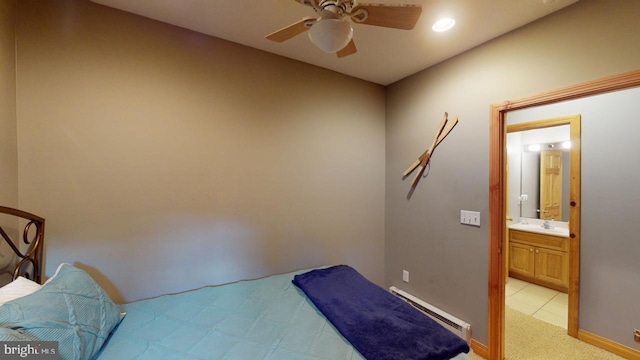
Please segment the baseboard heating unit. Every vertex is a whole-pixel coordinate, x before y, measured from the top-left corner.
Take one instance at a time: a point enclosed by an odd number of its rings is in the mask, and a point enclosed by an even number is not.
[[[409,303],[422,312],[442,325],[449,330],[463,339],[469,344],[471,340],[471,325],[444,311],[410,294],[393,286],[392,285],[389,289],[391,293]]]

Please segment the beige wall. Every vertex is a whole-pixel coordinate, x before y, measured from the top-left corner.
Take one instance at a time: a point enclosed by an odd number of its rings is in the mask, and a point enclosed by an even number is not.
[[[16,72],[15,49],[15,18],[16,0],[0,1],[0,170],[0,205],[12,207],[18,207],[18,177],[17,172],[18,168],[16,123]]]
[[[16,121],[16,72],[15,31],[16,1],[15,0],[0,1],[0,170],[0,206],[18,207],[18,163]],[[15,260],[11,248],[0,238],[0,253],[4,255],[0,257],[0,284],[7,284],[12,277]],[[0,216],[0,225],[9,236],[16,240],[18,223],[15,218],[8,216]]]
[[[488,281],[488,226],[489,108],[490,104],[640,68],[640,49],[638,45],[640,2],[633,0],[616,1],[614,6],[606,0],[582,0],[575,5],[390,86],[387,91],[386,190],[386,226],[385,269],[387,285],[400,286],[472,323],[474,339],[486,344],[487,337]],[[444,111],[460,118],[460,123],[435,152],[428,177],[421,182],[409,199],[409,181],[401,181],[401,173],[427,146],[436,129]],[[587,330],[596,334],[633,347],[630,328],[612,331],[610,325],[590,322]],[[481,211],[481,228],[458,224],[462,209]],[[618,275],[612,280],[627,284],[637,284],[637,268],[630,268],[626,267],[609,272]],[[610,306],[606,309],[616,318],[639,313],[631,305],[633,300],[625,300],[622,307]],[[588,254],[594,262],[616,269],[616,254]],[[601,293],[598,300],[591,299],[590,304],[608,302],[611,294]],[[612,235],[611,240],[623,245],[634,239]],[[410,271],[410,284],[401,283],[402,269]],[[594,288],[605,284],[589,283],[590,294],[597,294]],[[580,315],[602,310],[580,308]],[[592,279],[581,279],[585,284]]]
[[[383,87],[273,55],[83,1],[22,1],[18,4],[18,115],[20,205],[47,219],[47,275],[62,261],[77,263],[90,270],[119,302],[197,287],[322,265],[348,263],[377,283],[383,283],[385,115]]]

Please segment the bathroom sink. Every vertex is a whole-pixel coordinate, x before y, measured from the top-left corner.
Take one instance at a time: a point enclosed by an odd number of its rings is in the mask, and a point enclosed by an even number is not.
[[[540,224],[532,224],[534,223],[527,224],[518,223],[509,225],[509,228],[515,230],[525,231],[556,236],[569,237],[569,231],[567,228],[555,226],[551,225],[551,228],[545,228]]]

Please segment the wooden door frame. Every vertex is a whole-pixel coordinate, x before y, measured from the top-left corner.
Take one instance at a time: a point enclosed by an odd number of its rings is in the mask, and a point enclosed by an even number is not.
[[[630,72],[603,78],[542,93],[519,99],[490,105],[490,148],[489,177],[489,282],[488,286],[489,298],[488,331],[488,350],[489,360],[504,360],[504,331],[505,266],[506,262],[504,249],[505,243],[505,232],[504,221],[506,217],[506,176],[505,172],[506,154],[506,112],[571,100],[593,95],[640,86],[640,69]],[[575,318],[575,325],[568,329],[568,333],[573,336],[577,336],[579,327]],[[577,299],[570,299],[569,306],[575,306],[577,315]],[[578,283],[573,284],[570,278],[570,286],[578,286]],[[579,266],[574,277],[579,276]],[[576,206],[581,206],[577,201]]]

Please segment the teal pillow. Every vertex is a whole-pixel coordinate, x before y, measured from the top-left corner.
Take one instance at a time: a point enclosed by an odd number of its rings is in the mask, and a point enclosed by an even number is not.
[[[61,264],[56,273],[41,289],[29,295],[6,303],[0,307],[0,325],[3,329],[0,335],[9,335],[9,329],[28,339],[47,341],[58,341],[60,359],[90,359],[98,352],[122,317],[119,306],[113,303],[101,287],[85,272],[68,264]]]

